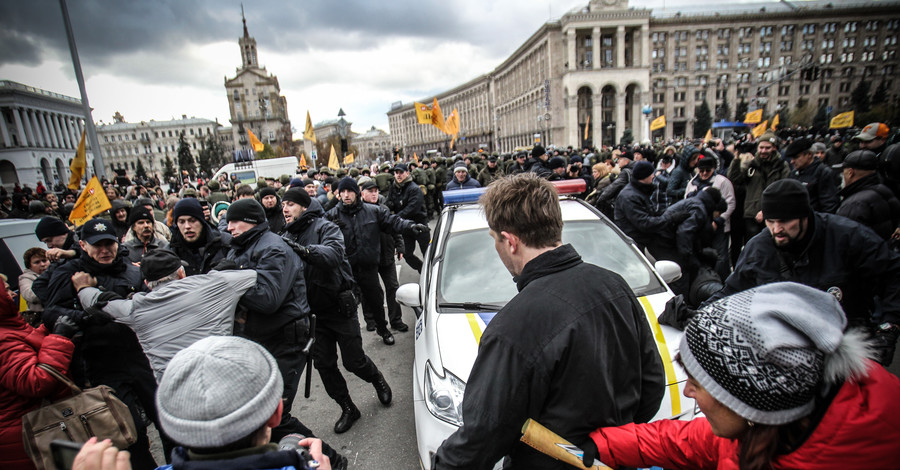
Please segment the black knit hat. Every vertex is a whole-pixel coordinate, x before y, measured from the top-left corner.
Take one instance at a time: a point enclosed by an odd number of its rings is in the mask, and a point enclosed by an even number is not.
[[[653,173],[654,169],[653,164],[648,161],[638,161],[632,170],[632,176],[634,180],[639,181],[644,179],[648,177]]]
[[[311,202],[311,198],[304,188],[292,188],[285,192],[283,196],[283,202],[291,202],[295,203],[304,207],[309,207]]]
[[[184,266],[182,260],[172,251],[168,249],[155,249],[145,254],[141,260],[140,270],[145,280],[150,282],[159,280],[176,272],[179,268]]]
[[[561,157],[556,156],[558,157],[554,157],[549,160],[549,165],[550,169],[564,168],[566,165],[565,160]]]
[[[152,222],[154,221],[152,212],[143,206],[138,206],[133,208],[129,215],[127,224],[130,226],[134,225],[137,221],[142,220],[148,220]]]
[[[717,165],[716,159],[711,156],[702,153],[698,160],[696,165],[697,169],[705,169],[709,168],[716,169]]]
[[[251,198],[244,198],[233,202],[229,207],[226,216],[226,221],[241,221],[258,225],[267,221],[264,209],[259,202]]]
[[[360,190],[356,180],[350,177],[346,177],[341,179],[338,185],[337,190],[338,194],[344,190],[350,190],[354,192],[357,196],[360,195]]]
[[[35,228],[35,234],[39,240],[60,235],[68,234],[70,229],[60,220],[54,217],[45,217],[40,220]]]
[[[539,145],[535,145],[532,150],[530,155],[534,158],[538,158],[542,155],[546,154],[546,152],[543,146]]]
[[[812,140],[804,137],[794,140],[786,149],[784,153],[784,157],[788,159],[792,159],[802,153],[810,150],[813,144]]]
[[[177,222],[180,216],[190,216],[201,221],[205,219],[204,213],[200,203],[196,198],[186,198],[179,201],[174,207],[172,213],[172,218],[174,222]]]
[[[812,211],[810,204],[808,191],[799,181],[792,179],[783,179],[773,183],[763,191],[761,201],[763,217],[767,219],[780,220],[788,220],[808,217]]]
[[[265,187],[267,188],[262,188],[259,192],[259,197],[261,201],[263,197],[269,196],[276,196],[277,198],[277,192],[274,188],[270,187]]]

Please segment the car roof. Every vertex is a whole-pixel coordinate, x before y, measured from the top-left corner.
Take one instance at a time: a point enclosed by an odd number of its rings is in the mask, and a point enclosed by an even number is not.
[[[474,204],[466,204],[464,205],[455,206],[455,211],[450,229],[451,233],[461,232],[480,229],[487,229],[488,225],[480,205]],[[560,205],[562,212],[563,221],[588,220],[601,220],[589,207],[574,199],[568,198],[561,198]]]

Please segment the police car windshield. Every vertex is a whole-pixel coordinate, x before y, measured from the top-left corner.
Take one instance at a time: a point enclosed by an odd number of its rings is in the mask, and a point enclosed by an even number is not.
[[[493,240],[485,229],[451,233],[447,239],[438,282],[438,303],[474,303],[503,305],[517,293],[515,284],[496,253]],[[563,243],[571,243],[585,261],[618,273],[623,277],[638,297],[663,292],[664,288],[645,262],[640,258],[615,230],[600,220],[566,221],[563,230]],[[585,278],[584,283],[592,282]]]

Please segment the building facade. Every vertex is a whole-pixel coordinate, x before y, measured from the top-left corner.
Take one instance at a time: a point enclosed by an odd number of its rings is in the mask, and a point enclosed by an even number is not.
[[[353,136],[351,145],[356,147],[359,154],[359,161],[372,161],[389,159],[391,154],[391,143],[390,134],[381,129],[377,129],[373,125],[370,130]]]
[[[267,72],[265,67],[259,67],[256,40],[249,35],[245,19],[243,19],[243,36],[239,39],[242,61],[241,67],[236,69],[236,75],[232,78],[225,78],[225,85],[230,112],[234,145],[236,149],[249,149],[250,145],[247,130],[252,131],[261,142],[270,144],[274,147],[279,146],[287,150],[292,149],[292,134],[291,125],[288,115],[286,98],[281,96],[278,78]]]
[[[79,144],[85,126],[82,103],[78,99],[11,81],[0,81],[0,183],[10,191],[17,182],[34,188],[39,181],[50,187],[60,183],[66,186],[70,176],[69,167]],[[88,174],[92,174],[93,154],[87,151]]]
[[[161,121],[152,120],[135,123],[126,122],[123,116],[117,112],[113,117],[114,123],[97,125],[97,134],[103,154],[107,177],[111,178],[115,176],[118,170],[124,170],[128,176],[134,176],[139,160],[147,175],[156,175],[162,178],[166,157],[170,158],[177,171],[178,159],[179,137],[183,134],[196,164],[200,153],[209,137],[219,138],[221,124],[213,120],[184,116],[180,119]],[[231,149],[230,143],[220,141],[227,151]]]
[[[725,5],[712,9],[699,7],[660,12],[628,7],[627,0],[591,0],[589,4],[544,24],[506,60],[488,74],[436,96],[445,115],[456,106],[461,113],[459,150],[466,152],[481,148],[506,152],[538,142],[563,146],[609,145],[620,142],[627,129],[636,140],[694,137],[697,109],[705,102],[716,119],[733,120],[738,109],[764,109],[764,119],[809,105],[827,108],[832,115],[852,109],[851,92],[863,80],[874,90],[884,82],[889,103],[895,106],[900,98],[900,82],[892,79],[900,64],[897,57],[900,22],[900,2],[845,3],[820,1],[793,4],[776,2]],[[427,125],[418,125],[412,103],[394,105],[388,113],[392,144],[409,151],[449,150],[450,137]],[[665,114],[667,127],[650,133],[649,121]]]

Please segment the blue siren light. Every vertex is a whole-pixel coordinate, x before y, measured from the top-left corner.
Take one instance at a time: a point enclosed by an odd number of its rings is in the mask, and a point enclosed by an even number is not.
[[[486,190],[486,188],[475,188],[471,189],[443,191],[444,204],[461,204],[478,202],[477,201]],[[558,194],[562,195],[573,194],[579,194],[586,191],[587,185],[584,179],[579,178],[568,180],[551,181],[551,183],[556,187]]]

